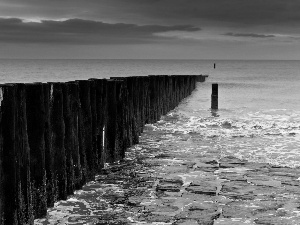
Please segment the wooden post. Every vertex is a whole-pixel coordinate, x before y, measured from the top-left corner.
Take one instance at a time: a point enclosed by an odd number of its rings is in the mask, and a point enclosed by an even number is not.
[[[73,131],[74,123],[73,125],[74,120],[73,116],[75,115],[75,112],[72,112],[71,105],[71,97],[69,87],[72,85],[68,83],[63,83],[62,85],[63,101],[63,116],[65,127],[65,135],[64,144],[65,148],[66,164],[66,169],[67,189],[67,193],[68,195],[73,194],[74,189],[75,185],[74,183],[75,179],[74,165],[73,158],[73,151],[75,151],[75,148],[74,143],[75,143],[74,139],[77,138],[74,134]]]
[[[16,107],[17,109],[16,100],[16,89],[15,85],[9,84],[1,85],[1,118],[0,122],[1,128],[0,133],[1,137],[0,139],[1,143],[0,152],[0,173],[1,177],[0,188],[1,195],[0,196],[0,224],[7,224],[18,225],[18,208],[17,204],[18,200],[17,191],[18,182],[17,177],[17,166],[18,160],[15,156],[17,151],[15,143],[16,143]]]
[[[63,114],[63,102],[62,83],[51,83],[51,91],[50,95],[51,103],[50,101],[51,106],[50,111],[51,126],[52,144],[54,161],[53,161],[55,181],[57,188],[57,194],[58,192],[57,200],[65,200],[67,197],[67,189],[66,158],[64,140],[65,142],[65,126]]]
[[[81,163],[80,146],[79,141],[80,133],[79,128],[80,124],[79,120],[80,116],[80,106],[79,91],[79,87],[78,82],[68,82],[68,87],[70,102],[70,106],[72,114],[72,120],[73,120],[71,124],[72,126],[73,145],[72,154],[72,158],[74,170],[74,189],[78,189],[82,187],[82,168]]]
[[[46,180],[47,202],[47,206],[49,207],[53,207],[57,197],[56,194],[57,187],[55,185],[54,172],[54,168],[53,164],[54,160],[52,146],[51,122],[50,117],[50,94],[51,96],[50,84],[46,83],[43,84],[44,95],[45,117],[45,133],[44,137],[45,143],[45,160],[46,176]]]
[[[30,149],[30,172],[31,174],[33,206],[35,218],[39,218],[46,215],[47,209],[46,181],[45,153],[45,141],[44,137],[45,133],[45,125],[46,119],[45,115],[44,94],[43,85],[40,83],[35,83],[31,84],[26,84],[26,94],[27,126],[28,138]]]
[[[218,109],[218,85],[217,83],[213,83],[212,85],[212,89],[211,102],[211,109]]]
[[[106,162],[112,163],[115,159],[116,151],[116,143],[117,135],[116,131],[117,127],[117,104],[116,87],[116,83],[118,83],[114,80],[108,80],[107,83],[107,96],[108,100],[107,111],[108,115],[107,120],[107,126],[105,134],[107,139],[107,149]]]
[[[81,106],[81,121],[80,128],[82,132],[82,137],[81,142],[82,146],[82,150],[85,155],[86,158],[86,166],[83,167],[86,168],[86,181],[89,181],[94,179],[93,169],[94,167],[94,160],[93,149],[92,128],[92,113],[91,109],[90,88],[90,81],[80,80],[79,82],[78,80],[79,86],[79,94]],[[82,167],[85,164],[85,163],[82,163]]]

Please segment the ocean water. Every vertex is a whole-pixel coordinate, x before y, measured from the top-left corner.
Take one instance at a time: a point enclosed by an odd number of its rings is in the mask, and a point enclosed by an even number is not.
[[[232,155],[252,161],[263,162],[292,167],[300,166],[300,61],[226,61],[194,60],[0,60],[0,83],[24,82],[66,81],[93,78],[108,78],[112,76],[141,76],[153,74],[171,75],[176,74],[206,74],[210,75],[205,83],[198,83],[196,90],[175,109],[165,116],[157,123],[151,126],[151,132],[157,132],[157,139],[162,134],[173,134],[181,140],[186,139],[186,146],[182,146],[182,151],[192,148],[203,149],[209,148],[218,151],[222,155]],[[219,110],[213,112],[210,107],[211,83],[219,83]],[[213,63],[216,63],[216,69],[213,68]]]

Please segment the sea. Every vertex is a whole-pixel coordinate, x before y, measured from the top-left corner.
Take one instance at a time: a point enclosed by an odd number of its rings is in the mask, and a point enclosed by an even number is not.
[[[181,138],[193,140],[193,147],[208,148],[219,151],[222,156],[230,155],[256,162],[265,162],[281,166],[300,167],[300,61],[211,60],[88,60],[42,60],[0,59],[0,83],[69,81],[93,78],[104,78],[124,76],[171,75],[209,75],[205,83],[198,83],[192,95],[183,100],[176,108],[161,118],[160,122],[155,124],[152,130],[157,132],[157,138],[162,132],[175,134]],[[219,110],[211,110],[211,89],[212,83],[219,83]],[[188,141],[186,148],[191,145]]]

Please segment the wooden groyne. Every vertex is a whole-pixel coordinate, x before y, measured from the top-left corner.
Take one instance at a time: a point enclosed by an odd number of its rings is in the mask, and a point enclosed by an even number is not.
[[[119,77],[108,79],[94,79],[61,83],[4,84],[0,86],[0,225],[5,224],[13,225],[18,224],[33,224],[34,219],[46,216],[47,208],[53,206],[56,201],[65,199],[77,189],[81,188],[86,182],[93,180],[98,171],[107,163],[115,162],[124,158],[126,148],[138,143],[145,124],[157,122],[161,116],[176,107],[181,100],[191,94],[196,87],[196,83],[205,81],[205,76],[190,75],[158,76],[153,76],[144,77]]]

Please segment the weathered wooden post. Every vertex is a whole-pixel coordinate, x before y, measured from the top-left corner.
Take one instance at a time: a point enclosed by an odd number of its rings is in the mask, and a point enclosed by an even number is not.
[[[80,116],[80,104],[79,91],[79,87],[78,82],[68,82],[68,87],[70,101],[70,105],[72,116],[72,120],[73,120],[71,124],[72,126],[72,137],[73,141],[72,158],[74,170],[74,189],[78,189],[82,187],[82,168],[81,163],[80,146],[79,141],[80,133],[79,128],[80,124],[79,120]]]
[[[54,176],[54,168],[53,164],[54,160],[52,146],[52,136],[51,129],[50,108],[50,99],[51,91],[50,84],[46,83],[43,83],[44,98],[45,116],[45,133],[44,137],[45,143],[45,160],[46,176],[46,180],[47,202],[47,206],[49,207],[53,207],[55,202],[57,199],[56,192],[57,188],[54,181],[55,181]]]
[[[1,177],[0,188],[0,224],[10,224],[14,225],[18,224],[18,208],[17,203],[19,199],[17,193],[18,181],[16,176],[18,172],[17,165],[18,159],[16,159],[15,155],[17,151],[15,144],[16,142],[16,111],[17,106],[16,99],[16,89],[15,85],[9,84],[0,86],[0,95],[1,116],[0,123],[1,127],[0,132],[0,157],[0,173]]]
[[[67,176],[66,166],[65,141],[65,126],[63,114],[63,102],[62,83],[51,83],[51,91],[50,95],[51,103],[50,110],[51,128],[52,142],[53,156],[55,160],[53,162],[55,180],[55,184],[57,187],[57,200],[65,200],[67,197],[67,180],[66,176]]]
[[[65,137],[64,141],[66,160],[66,171],[67,177],[66,175],[67,183],[67,194],[73,194],[75,184],[74,183],[75,178],[73,156],[73,152],[75,149],[74,142],[75,144],[74,138],[76,138],[73,132],[73,126],[74,128],[73,121],[74,121],[73,117],[75,113],[76,112],[73,113],[71,109],[71,97],[69,87],[72,86],[68,83],[63,83],[62,85],[63,101],[63,115],[65,127]]]
[[[82,132],[82,137],[81,142],[83,149],[81,150],[85,153],[86,159],[86,172],[86,181],[90,181],[90,180],[94,179],[94,175],[92,171],[93,171],[94,165],[93,144],[92,135],[92,113],[91,109],[90,88],[90,81],[84,80],[80,80],[79,82],[78,80],[79,86],[79,94],[81,106],[81,121],[80,128]]]
[[[212,85],[212,89],[211,102],[211,109],[218,109],[218,85],[217,83],[213,83]]]
[[[34,83],[32,84],[26,84],[26,99],[27,121],[27,126],[28,138],[30,149],[30,168],[32,187],[33,208],[36,219],[45,215],[47,211],[46,179],[45,154],[45,124],[46,120],[45,113],[44,96],[43,83]]]
[[[25,84],[17,84],[16,99],[17,109],[16,128],[16,145],[17,153],[16,155],[19,160],[18,165],[19,176],[17,176],[19,180],[18,190],[18,220],[19,224],[33,224],[33,215],[31,190],[30,175],[30,152],[28,139],[27,128],[26,103],[26,93]]]
[[[116,155],[117,132],[117,99],[116,86],[117,82],[114,80],[108,80],[107,83],[107,94],[108,102],[107,111],[108,115],[107,120],[106,136],[107,140],[107,153],[106,162],[114,162]]]

